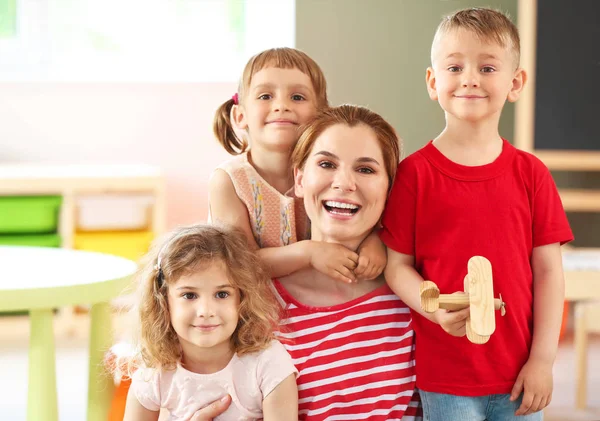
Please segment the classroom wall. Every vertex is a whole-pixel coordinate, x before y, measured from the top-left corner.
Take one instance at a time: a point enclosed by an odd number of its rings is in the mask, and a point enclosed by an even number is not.
[[[311,55],[322,67],[329,83],[331,104],[352,103],[367,106],[385,117],[396,129],[405,142],[405,151],[409,153],[415,151],[440,132],[444,126],[444,117],[439,105],[429,99],[425,84],[425,72],[430,63],[430,48],[435,29],[443,16],[461,8],[470,7],[493,7],[509,13],[515,19],[517,12],[517,0],[300,0],[296,0],[296,46]],[[514,117],[514,107],[510,103],[504,110],[500,130],[502,135],[510,139],[513,135]]]
[[[213,138],[211,127],[214,109],[236,91],[236,82],[215,84],[115,83],[0,83],[0,162],[79,163],[145,163],[159,165],[167,175],[168,227],[204,220],[207,215],[206,190],[209,174],[216,164],[228,157]],[[514,14],[516,0],[488,2],[478,1],[389,0],[296,0],[297,46],[312,55],[322,66],[329,81],[332,103],[350,102],[366,105],[381,113],[391,121],[405,139],[410,153],[443,128],[443,116],[438,106],[427,98],[424,82],[424,72],[428,64],[429,44],[436,24],[443,14],[467,5],[495,4]],[[512,109],[508,109],[503,122],[503,132],[510,137],[512,132]]]
[[[167,227],[204,221],[208,213],[206,191],[210,171],[228,156],[214,140],[211,127],[214,110],[235,92],[237,83],[224,83],[0,83],[0,162],[77,163],[146,163],[161,166],[167,177]],[[405,151],[411,153],[443,129],[443,115],[437,103],[429,100],[424,84],[425,70],[429,63],[429,49],[434,30],[441,16],[459,8],[471,6],[493,6],[516,16],[517,0],[296,0],[296,44],[318,61],[327,76],[332,105],[347,102],[365,105],[382,114],[395,126],[405,141]],[[514,119],[513,105],[507,105],[501,123],[501,134],[512,139]],[[579,225],[590,227],[588,220],[581,220]]]
[[[212,133],[212,118],[217,107],[236,91],[237,83],[168,84],[164,83],[89,83],[34,83],[0,84],[0,162],[28,162],[58,164],[145,163],[160,166],[167,176],[168,227],[205,220],[207,213],[207,183],[211,170],[228,156],[217,143]]]

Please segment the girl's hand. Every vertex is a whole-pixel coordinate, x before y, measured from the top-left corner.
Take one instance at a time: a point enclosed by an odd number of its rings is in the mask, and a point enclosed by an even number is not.
[[[356,277],[353,271],[358,266],[358,254],[339,244],[316,241],[311,241],[310,254],[310,265],[319,271],[339,281],[350,283],[356,281]]]
[[[354,273],[359,281],[376,279],[383,271],[387,263],[387,251],[385,246],[379,237],[377,231],[374,231],[362,242],[358,249],[359,258],[358,261],[358,265],[354,271]]]
[[[444,309],[437,310],[434,314],[434,319],[442,328],[445,331],[452,336],[461,337],[466,335],[466,322],[470,314],[470,308],[468,307],[461,310],[455,311],[451,311]]]
[[[524,415],[528,415],[541,410],[548,406],[552,398],[553,384],[552,363],[544,362],[530,358],[522,368],[515,383],[511,392],[510,400],[515,401],[523,392],[523,397],[521,405],[515,413],[516,416]]]
[[[218,416],[227,410],[231,403],[231,398],[229,395],[225,395],[224,397],[199,410],[191,417],[189,421],[212,421],[214,417]]]

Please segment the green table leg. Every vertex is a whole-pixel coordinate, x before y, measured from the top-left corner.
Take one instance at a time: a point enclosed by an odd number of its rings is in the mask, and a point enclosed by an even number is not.
[[[27,421],[58,421],[58,411],[56,383],[55,350],[53,326],[53,314],[51,309],[30,310],[30,322],[29,369]]]
[[[110,305],[106,303],[93,304],[90,311],[91,319],[89,361],[88,403],[87,414],[87,421],[107,421],[110,405],[114,391],[114,385],[112,377],[105,369],[103,363],[103,357],[112,344],[112,326]]]

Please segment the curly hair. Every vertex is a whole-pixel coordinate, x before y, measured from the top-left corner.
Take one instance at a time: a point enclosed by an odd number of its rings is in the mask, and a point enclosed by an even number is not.
[[[182,276],[200,270],[208,264],[220,261],[226,269],[231,285],[240,293],[239,322],[231,338],[232,349],[239,355],[260,351],[268,346],[278,325],[280,309],[270,285],[270,278],[257,254],[249,249],[245,235],[238,229],[221,225],[201,224],[180,228],[171,233],[164,242],[155,245],[146,257],[146,262],[139,275],[137,306],[133,309],[139,330],[137,334],[137,354],[132,361],[134,366],[143,363],[146,367],[172,369],[182,356],[178,337],[171,324],[167,296],[169,288]]]

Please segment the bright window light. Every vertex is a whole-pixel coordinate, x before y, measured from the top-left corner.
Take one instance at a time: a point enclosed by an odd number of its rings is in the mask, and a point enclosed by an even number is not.
[[[294,47],[295,29],[295,0],[0,0],[0,81],[99,82],[206,82],[237,81],[248,58],[263,49],[284,46]]]

